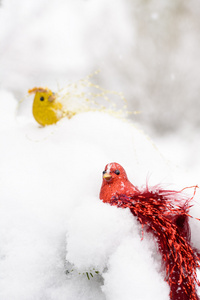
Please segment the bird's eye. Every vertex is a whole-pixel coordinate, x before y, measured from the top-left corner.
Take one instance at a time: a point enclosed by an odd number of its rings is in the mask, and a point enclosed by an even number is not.
[[[40,97],[40,101],[44,101],[44,97],[42,97],[44,96]]]
[[[103,176],[106,172],[107,171],[103,171]]]
[[[115,174],[118,175],[120,174],[120,171],[119,170],[115,170]]]

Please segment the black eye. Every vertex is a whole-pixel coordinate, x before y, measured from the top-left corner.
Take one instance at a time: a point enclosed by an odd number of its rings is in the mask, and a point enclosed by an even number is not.
[[[107,171],[103,171],[103,176],[106,172]]]
[[[44,101],[44,97],[42,97],[44,96],[40,97],[40,101]]]
[[[115,174],[118,175],[120,174],[120,171],[119,170],[115,170]]]

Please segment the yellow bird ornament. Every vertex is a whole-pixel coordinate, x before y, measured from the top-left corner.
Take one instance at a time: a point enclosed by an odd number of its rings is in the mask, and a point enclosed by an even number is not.
[[[62,104],[60,102],[56,101],[56,97],[55,95],[50,89],[46,88],[39,87],[35,87],[35,88],[29,90],[28,93],[35,93],[32,110],[35,120],[42,126],[54,124],[58,122],[63,116],[63,112],[62,108],[63,108]]]
[[[108,90],[103,88],[98,85],[91,82],[90,79],[93,75],[90,75],[85,78],[74,83],[70,83],[64,88],[59,90],[56,94],[52,92],[49,88],[39,87],[35,87],[27,92],[30,94],[35,93],[32,109],[33,116],[38,123],[43,126],[54,124],[58,122],[62,118],[66,117],[70,120],[75,114],[91,111],[97,111],[104,112],[119,118],[123,118],[134,112],[127,111],[126,100],[121,92],[117,92]],[[119,105],[120,108],[118,110],[114,97],[119,97],[122,101]]]

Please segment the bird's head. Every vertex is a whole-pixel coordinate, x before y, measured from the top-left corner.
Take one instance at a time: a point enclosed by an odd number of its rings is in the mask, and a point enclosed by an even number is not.
[[[103,172],[103,182],[112,183],[114,182],[127,180],[127,175],[125,171],[121,165],[117,163],[114,162],[112,163],[107,164]]]
[[[41,106],[51,106],[54,101],[56,100],[56,96],[54,94],[50,89],[46,88],[39,87],[35,87],[35,88],[29,90],[28,92],[29,94],[34,93],[35,93],[34,104],[34,105]]]

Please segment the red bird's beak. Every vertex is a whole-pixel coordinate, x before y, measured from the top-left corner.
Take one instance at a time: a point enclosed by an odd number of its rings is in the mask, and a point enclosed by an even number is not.
[[[112,177],[110,174],[106,173],[103,175],[103,179],[106,179],[104,180],[109,181]]]

